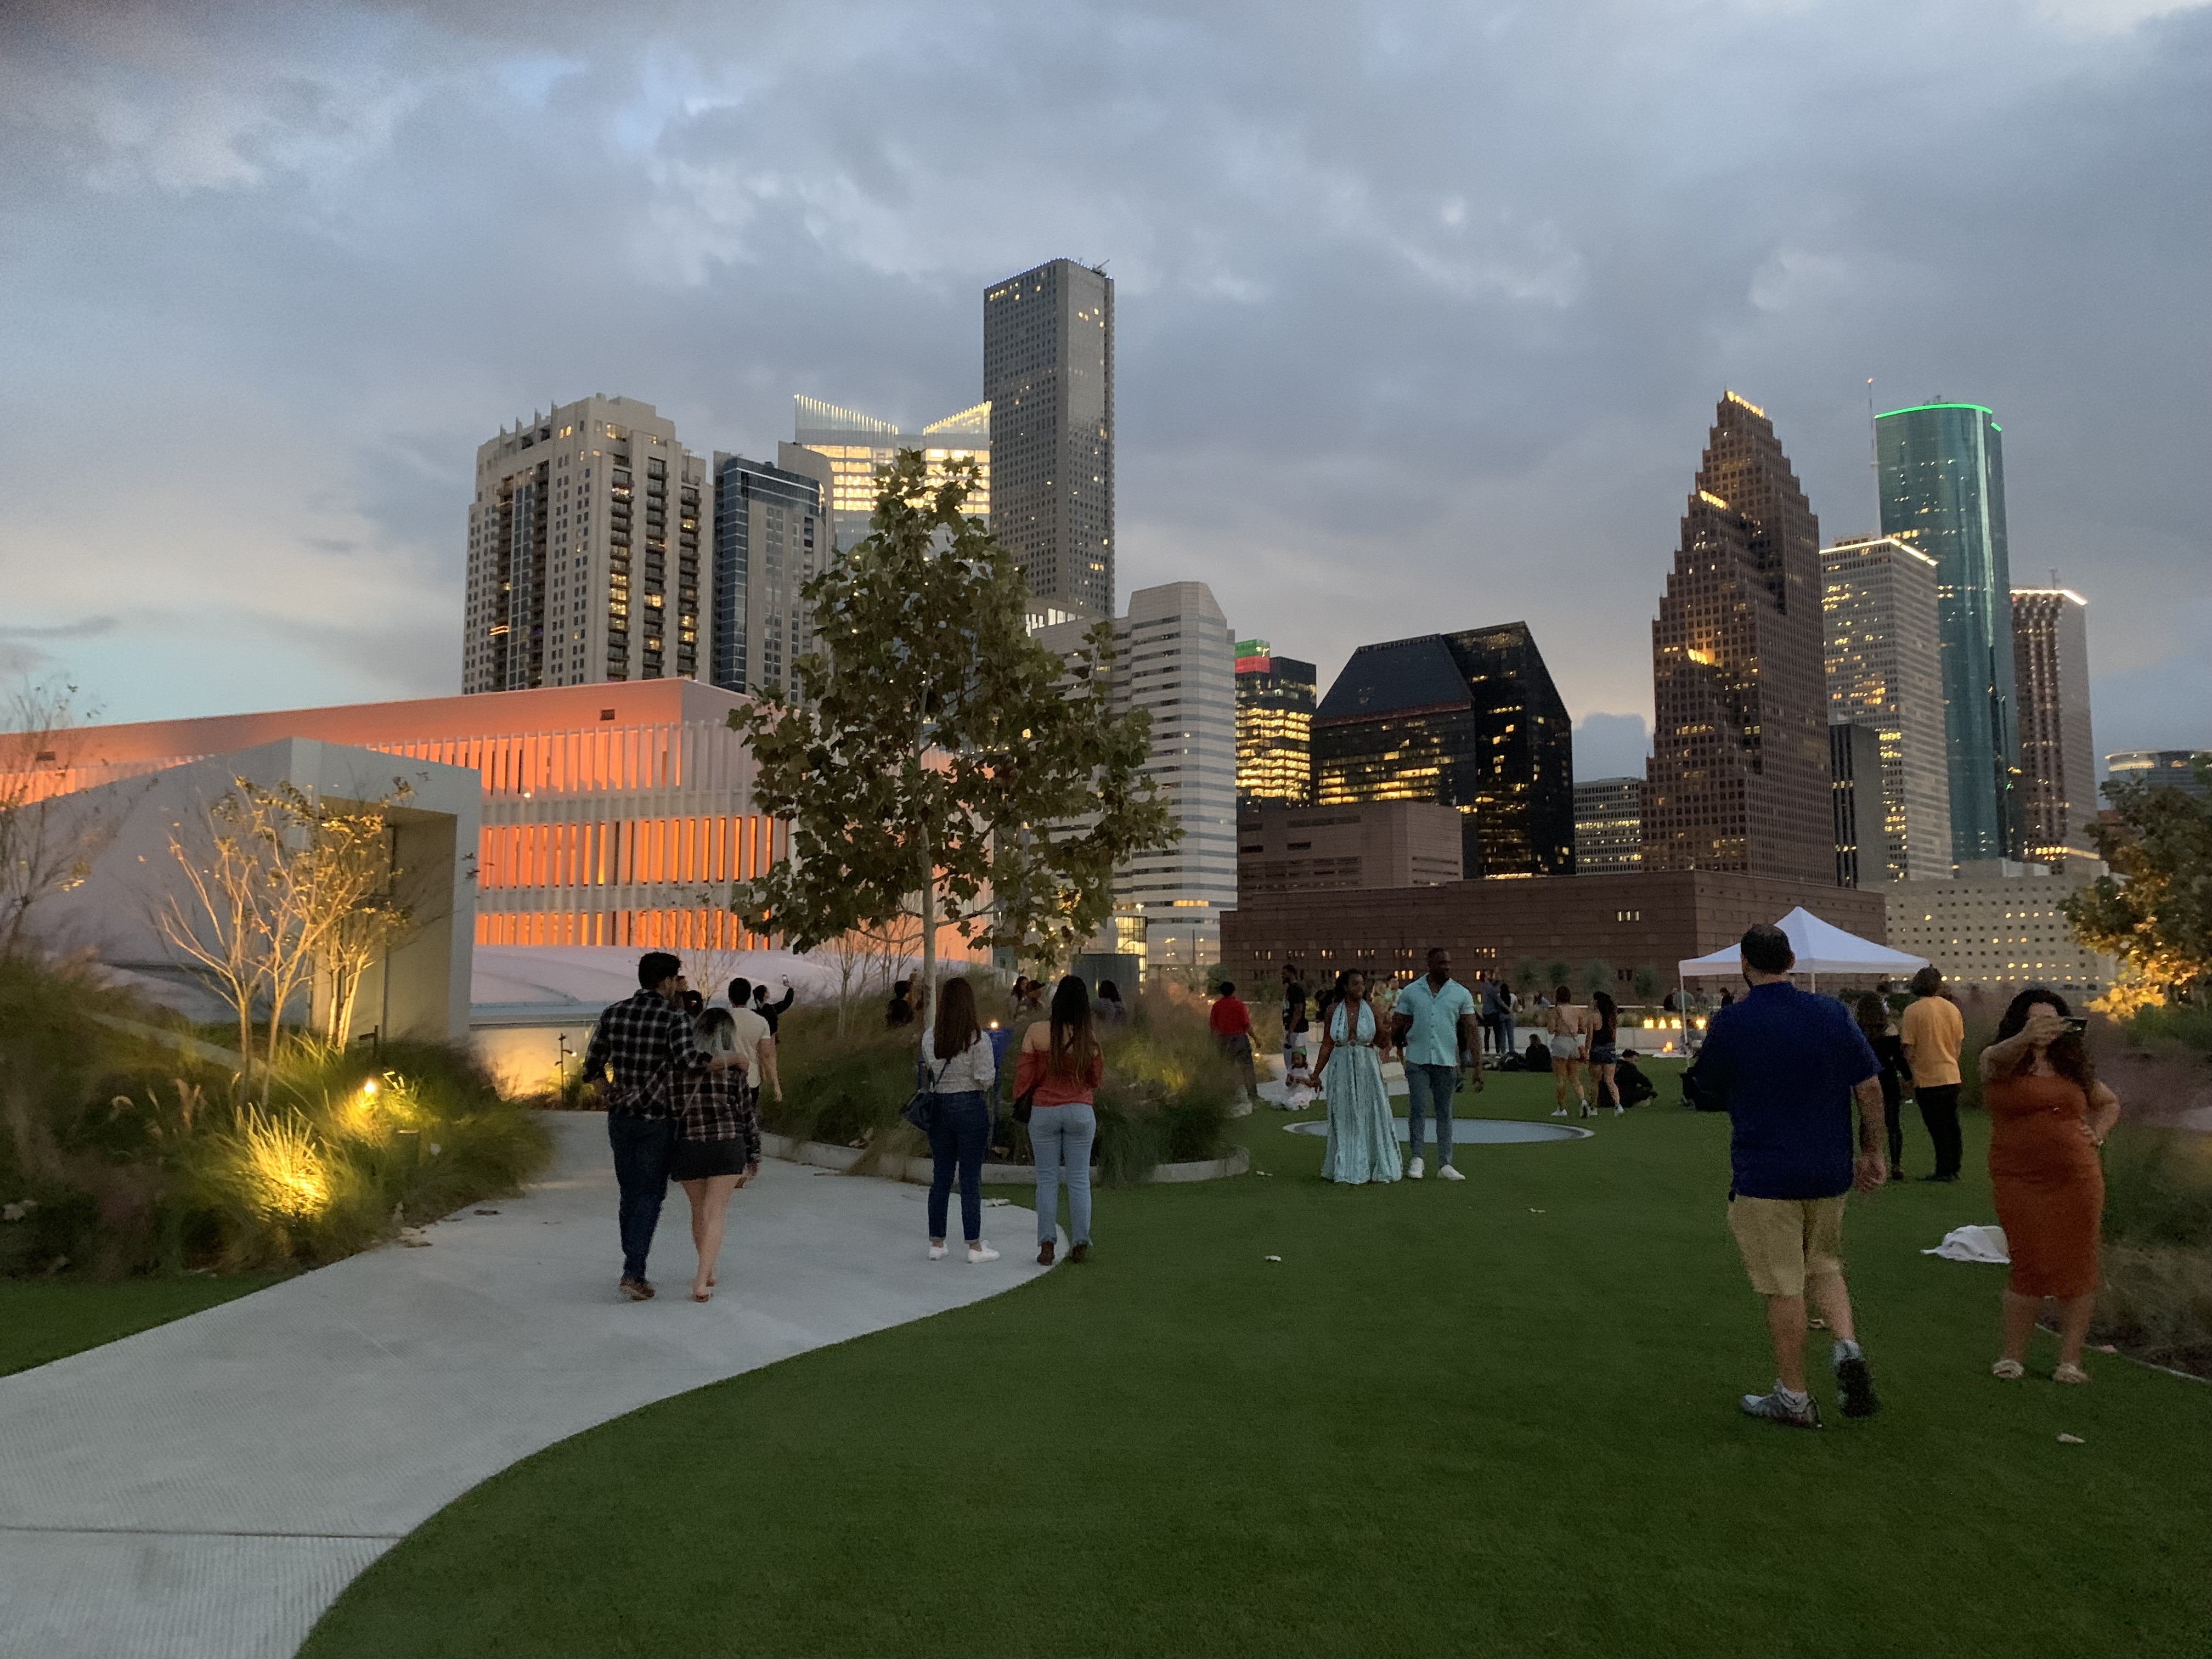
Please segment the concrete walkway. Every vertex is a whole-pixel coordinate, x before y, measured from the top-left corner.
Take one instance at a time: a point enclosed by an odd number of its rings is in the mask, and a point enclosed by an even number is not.
[[[276,1659],[292,1654],[339,1591],[394,1542],[462,1492],[526,1455],[637,1407],[814,1348],[976,1301],[1036,1276],[1032,1212],[1011,1206],[987,1209],[985,1232],[1006,1254],[987,1267],[923,1259],[925,1218],[919,1189],[772,1162],[732,1202],[715,1300],[691,1304],[688,1206],[674,1188],[655,1246],[656,1302],[619,1301],[614,1188],[601,1115],[561,1114],[555,1167],[546,1182],[489,1216],[467,1212],[428,1230],[431,1249],[385,1247],[227,1304],[0,1381],[0,1655],[13,1659]]]

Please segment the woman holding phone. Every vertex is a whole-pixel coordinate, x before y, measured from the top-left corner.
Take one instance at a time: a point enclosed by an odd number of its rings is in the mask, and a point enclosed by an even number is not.
[[[2044,988],[2030,988],[2014,998],[1978,1064],[1992,1127],[1989,1158],[1996,1210],[2011,1258],[2010,1282],[2003,1296],[2003,1346],[1991,1374],[2007,1381],[2023,1376],[2027,1348],[2046,1297],[2057,1302],[2060,1322],[2060,1357],[2052,1380],[2076,1385],[2089,1381],[2080,1363],[2098,1288],[2101,1216],[2106,1190],[2098,1152],[2119,1115],[2120,1103],[2112,1091],[2095,1079],[2081,1041],[2081,1027],[2061,997]]]

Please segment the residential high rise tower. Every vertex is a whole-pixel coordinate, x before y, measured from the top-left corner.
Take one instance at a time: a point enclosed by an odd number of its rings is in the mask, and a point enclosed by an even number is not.
[[[827,506],[834,483],[830,459],[797,444],[781,444],[775,465],[722,453],[715,454],[710,681],[724,690],[747,694],[774,687],[791,691],[791,665],[813,646],[812,620],[802,589],[836,556]]]
[[[1990,410],[1979,405],[1941,402],[1886,412],[1875,421],[1882,532],[1908,542],[1936,562],[1954,863],[2014,858],[2021,847],[2015,782],[2019,757],[2001,428]]]
[[[2014,590],[2011,592],[2014,682],[2018,696],[2024,859],[2062,868],[2069,854],[2095,856],[2087,830],[2098,811],[2086,632],[2086,601],[2078,592],[2055,587]]]
[[[1075,617],[1100,620],[1115,615],[1114,399],[1114,283],[1101,270],[1059,258],[989,287],[984,295],[983,356],[993,471],[990,526],[1026,573],[1036,621],[1044,625]]]
[[[1840,538],[1821,554],[1826,684],[1830,721],[1871,728],[1881,747],[1878,813],[1872,776],[1859,778],[1857,884],[1947,878],[1953,867],[1936,564],[1928,556],[1894,537],[1862,536]]]
[[[1835,873],[1823,666],[1818,522],[1764,411],[1731,391],[1722,398],[1681,525],[1680,544],[1655,625],[1655,753],[1650,763],[1643,831],[1645,871],[1710,870],[1832,883]]]
[[[706,662],[702,528],[711,510],[712,483],[705,459],[682,447],[672,424],[647,403],[596,394],[519,424],[480,446],[469,520],[462,683],[464,693],[659,678],[699,678]]]
[[[1359,647],[1340,674],[1315,716],[1314,751],[1316,800],[1321,805],[1389,799],[1431,799],[1461,811],[1466,878],[1571,874],[1575,868],[1575,810],[1571,721],[1528,626],[1518,622],[1448,635],[1431,635]]]

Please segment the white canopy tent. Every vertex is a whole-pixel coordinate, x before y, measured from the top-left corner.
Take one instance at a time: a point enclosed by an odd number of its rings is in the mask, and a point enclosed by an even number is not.
[[[1926,958],[1894,950],[1854,936],[1798,907],[1775,924],[1790,938],[1796,961],[1792,972],[1811,975],[1815,988],[1820,973],[1905,976],[1929,964]],[[1678,962],[1680,979],[1735,975],[1741,972],[1740,948],[1732,945],[1707,956]]]

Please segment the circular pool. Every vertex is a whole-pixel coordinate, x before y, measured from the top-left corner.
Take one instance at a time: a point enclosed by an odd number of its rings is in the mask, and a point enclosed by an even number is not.
[[[1454,1117],[1453,1121],[1453,1145],[1553,1142],[1591,1137],[1595,1132],[1564,1122]],[[1328,1126],[1324,1119],[1311,1119],[1285,1125],[1287,1133],[1325,1137]],[[1394,1118],[1395,1138],[1403,1144],[1410,1139],[1407,1118]]]

